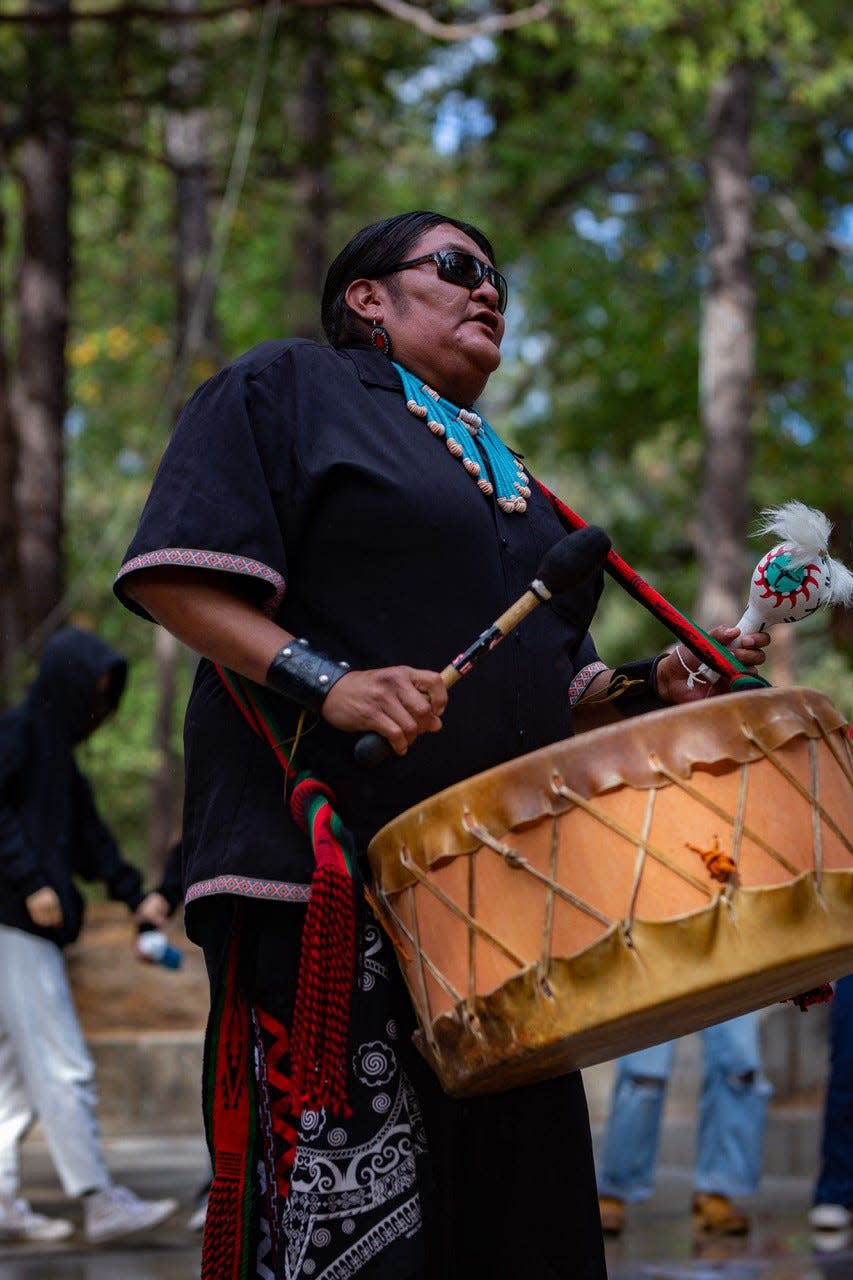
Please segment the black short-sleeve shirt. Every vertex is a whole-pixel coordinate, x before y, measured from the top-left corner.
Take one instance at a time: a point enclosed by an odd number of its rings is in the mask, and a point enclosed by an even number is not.
[[[525,514],[505,514],[483,493],[446,446],[407,410],[398,374],[384,356],[368,347],[331,348],[301,340],[262,343],[219,373],[195,392],[176,425],[116,584],[118,598],[140,613],[121,588],[125,577],[140,567],[169,563],[219,571],[291,631],[330,656],[362,669],[398,664],[441,670],[526,590],[545,551],[565,533],[551,507],[535,486]],[[353,762],[354,738],[320,720],[302,740],[299,758],[335,789],[339,811],[363,850],[374,831],[397,814],[463,777],[572,734],[569,683],[598,656],[587,630],[601,587],[601,576],[536,610],[451,691],[441,733],[420,737],[407,754],[369,772]],[[187,901],[214,891],[299,899],[311,874],[312,857],[287,810],[280,765],[243,719],[209,661],[200,662],[185,721],[186,787],[183,845]],[[280,721],[287,733],[296,727],[296,711],[280,699]]]

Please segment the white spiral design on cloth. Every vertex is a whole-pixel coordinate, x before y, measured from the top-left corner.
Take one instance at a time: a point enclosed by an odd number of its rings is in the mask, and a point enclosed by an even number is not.
[[[321,1110],[305,1110],[302,1114],[300,1122],[300,1130],[302,1137],[306,1140],[311,1140],[317,1137],[325,1129],[326,1117],[325,1112]]]
[[[360,1046],[354,1057],[353,1065],[356,1076],[361,1082],[369,1087],[381,1087],[387,1085],[394,1075],[397,1066],[395,1054],[391,1048],[379,1041],[373,1041]]]
[[[380,1115],[385,1113],[391,1108],[391,1099],[389,1095],[385,1093],[380,1093],[374,1097],[372,1104],[373,1110]]]
[[[332,1239],[332,1234],[327,1228],[323,1227],[315,1230],[312,1236],[312,1243],[318,1248],[324,1248],[328,1247]]]

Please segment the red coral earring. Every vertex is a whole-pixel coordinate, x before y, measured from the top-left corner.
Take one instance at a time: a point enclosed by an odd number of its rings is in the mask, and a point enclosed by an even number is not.
[[[390,336],[386,328],[382,325],[378,323],[374,323],[371,330],[370,339],[371,344],[380,352],[390,359],[391,357],[391,341]]]

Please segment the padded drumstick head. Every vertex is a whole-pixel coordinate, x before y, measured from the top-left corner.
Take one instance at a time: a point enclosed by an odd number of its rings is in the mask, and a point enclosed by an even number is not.
[[[569,589],[575,584],[588,578],[600,568],[611,547],[610,537],[601,527],[589,525],[572,532],[551,547],[543,558],[536,576],[551,594],[558,594]]]

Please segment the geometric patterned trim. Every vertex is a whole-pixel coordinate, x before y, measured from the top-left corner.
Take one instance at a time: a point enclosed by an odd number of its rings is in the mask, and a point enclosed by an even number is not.
[[[275,589],[272,600],[265,602],[264,612],[274,616],[285,593],[285,581],[281,574],[263,563],[248,557],[221,552],[182,548],[166,548],[137,556],[122,567],[116,578],[116,582],[128,574],[137,570],[154,566],[169,565],[225,571],[255,577],[271,584]]]
[[[370,1231],[322,1271],[321,1280],[346,1280],[362,1269],[362,1264],[375,1257],[397,1239],[414,1235],[421,1223],[421,1203],[416,1193],[405,1203],[397,1206],[380,1222],[374,1225]]]
[[[187,890],[185,897],[185,904],[205,896],[220,894],[228,894],[254,898],[290,902],[309,902],[311,895],[311,887],[307,884],[269,880],[233,875],[223,875],[194,883]]]
[[[570,705],[575,706],[597,674],[608,669],[604,662],[597,661],[587,665],[577,673],[570,685],[568,694]]]

